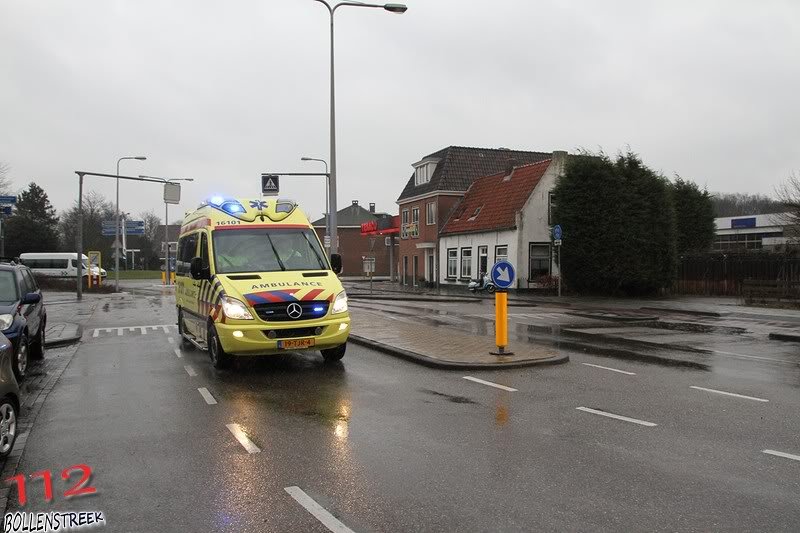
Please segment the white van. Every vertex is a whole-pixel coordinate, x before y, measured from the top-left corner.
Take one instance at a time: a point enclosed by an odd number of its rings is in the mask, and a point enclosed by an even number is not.
[[[20,262],[29,268],[36,274],[47,276],[60,277],[75,277],[77,274],[77,253],[22,253],[20,256]],[[88,276],[88,257],[82,253],[83,265],[83,276]],[[105,278],[107,275],[106,269],[99,269],[100,278]],[[98,272],[97,266],[92,266],[92,274],[97,276]]]

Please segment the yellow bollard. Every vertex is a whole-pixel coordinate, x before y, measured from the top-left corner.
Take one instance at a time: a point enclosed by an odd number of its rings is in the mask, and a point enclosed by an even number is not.
[[[172,270],[170,274],[171,284],[174,285],[175,283],[175,272],[173,271]]]
[[[162,271],[161,274],[161,280],[163,285],[166,285],[166,272]]]
[[[508,345],[508,324],[507,301],[507,292],[499,290],[495,293],[495,327],[497,352],[490,352],[494,355],[513,355],[513,353],[505,350]]]

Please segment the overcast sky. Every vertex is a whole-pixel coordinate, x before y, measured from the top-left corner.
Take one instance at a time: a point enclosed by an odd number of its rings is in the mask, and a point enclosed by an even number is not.
[[[768,193],[800,164],[800,1],[727,1],[407,0],[409,12],[398,16],[380,10],[346,7],[337,11],[336,31],[339,204],[376,202],[379,210],[396,213],[396,200],[416,160],[449,144],[546,151],[601,147],[611,154],[628,145],[655,169],[694,180],[714,191]],[[68,208],[77,197],[76,169],[114,173],[117,157],[146,154],[146,163],[123,161],[121,174],[196,178],[184,188],[184,210],[213,194],[257,196],[261,171],[321,171],[321,164],[300,162],[301,155],[328,158],[329,67],[328,12],[314,0],[130,0],[0,0],[0,160],[9,164],[16,189],[33,180],[43,186],[58,209]],[[295,199],[314,217],[324,211],[323,179],[304,178],[282,185],[282,196]],[[161,189],[154,185],[123,183],[121,209],[137,214],[148,208],[162,214]],[[86,186],[114,199],[114,183],[94,178]]]

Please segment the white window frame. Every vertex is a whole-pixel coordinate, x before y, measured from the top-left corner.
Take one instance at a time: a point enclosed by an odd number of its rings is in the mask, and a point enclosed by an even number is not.
[[[408,239],[408,231],[409,209],[407,208],[401,210],[401,233],[400,235],[401,239]]]
[[[459,263],[458,248],[447,248],[447,279],[457,279],[459,271]]]
[[[471,279],[472,271],[472,247],[461,247],[460,266],[460,278],[465,279]],[[465,252],[469,252],[465,256]],[[468,261],[465,263],[465,259]],[[465,270],[465,266],[467,267]]]
[[[436,225],[436,202],[427,202],[426,207],[426,225]]]
[[[504,260],[508,260],[508,245],[496,245],[495,248],[495,263],[500,260],[502,259]],[[499,249],[505,249],[505,254],[501,255],[497,253]]]
[[[546,248],[548,252],[547,255],[547,273],[537,275],[537,277],[542,276],[548,276],[552,275],[552,247],[550,242],[530,242],[528,245],[528,280],[531,282],[535,282],[537,278],[532,277],[531,264],[533,258],[532,253],[532,248],[537,247],[542,249]],[[538,257],[538,261],[544,261],[545,257],[543,255]]]
[[[488,261],[488,245],[482,245],[478,247],[478,254],[477,271],[479,275],[481,271],[480,267],[481,265],[481,258],[486,256],[486,264],[487,262],[486,268],[487,268],[486,272],[488,273],[489,266]]]

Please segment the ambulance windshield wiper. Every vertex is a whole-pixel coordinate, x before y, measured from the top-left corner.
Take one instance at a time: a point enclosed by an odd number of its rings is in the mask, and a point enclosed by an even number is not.
[[[319,263],[321,269],[325,270],[325,265],[321,257],[307,236],[305,231],[301,232],[301,233],[308,244],[310,248],[316,257]]]
[[[269,242],[274,253],[278,263],[282,271],[286,271],[286,268],[279,256],[277,251],[271,238],[267,232],[266,234],[265,234]]]

